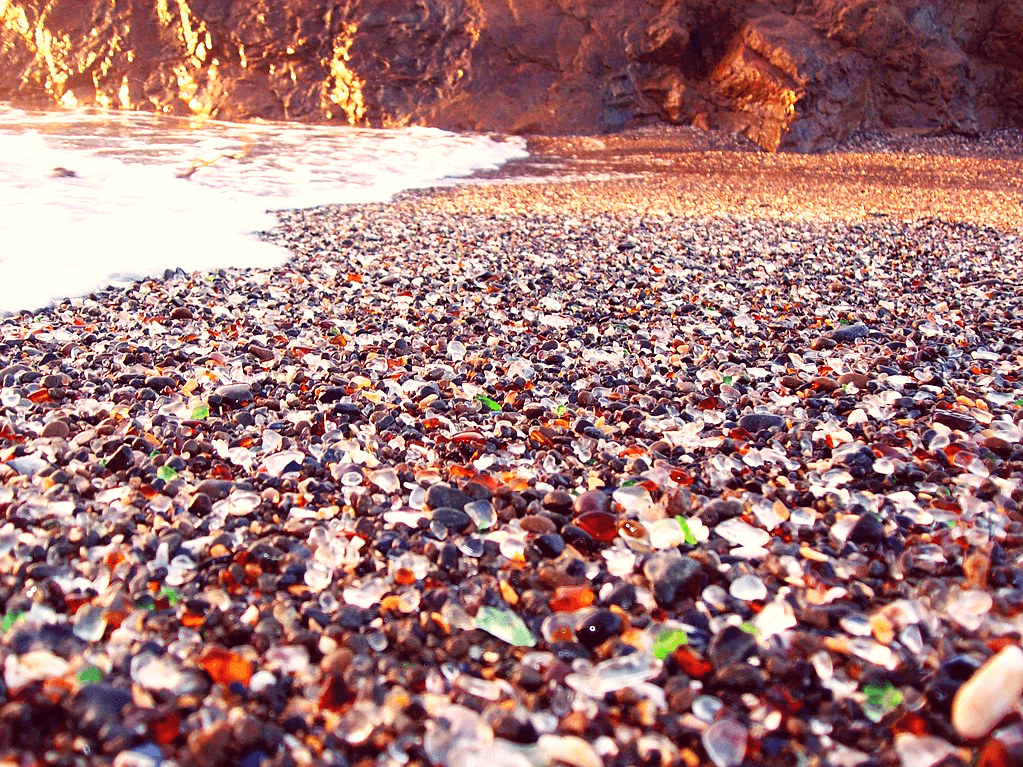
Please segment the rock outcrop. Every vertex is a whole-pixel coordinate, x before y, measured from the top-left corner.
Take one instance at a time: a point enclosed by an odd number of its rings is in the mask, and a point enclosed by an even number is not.
[[[1023,124],[1023,7],[1018,0],[668,0],[293,0],[9,0],[0,4],[0,98],[22,104],[85,104],[241,119],[254,117],[386,126],[424,124],[453,129],[529,133],[600,133],[652,120],[740,131],[767,149],[813,150],[862,129],[970,132]]]

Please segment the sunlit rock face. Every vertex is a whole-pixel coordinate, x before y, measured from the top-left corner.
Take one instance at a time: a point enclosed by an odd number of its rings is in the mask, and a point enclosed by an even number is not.
[[[385,126],[424,124],[453,129],[515,132],[600,133],[650,120],[740,131],[767,149],[823,147],[858,130],[904,129],[967,132],[1023,124],[1023,6],[1013,0],[679,0],[286,0],[0,0],[0,98],[23,104],[87,104],[234,119],[263,118]]]

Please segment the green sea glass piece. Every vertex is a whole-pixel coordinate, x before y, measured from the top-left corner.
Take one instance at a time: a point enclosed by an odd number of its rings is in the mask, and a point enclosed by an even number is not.
[[[652,651],[654,656],[662,661],[677,648],[687,643],[688,639],[686,632],[680,629],[666,630],[658,634],[654,642]]]
[[[502,407],[501,404],[492,399],[481,394],[477,394],[475,399],[480,402],[489,409],[493,411],[501,411]]]
[[[488,606],[480,607],[475,620],[476,627],[483,630],[508,643],[517,646],[532,647],[537,644],[537,640],[518,615],[511,611]]]

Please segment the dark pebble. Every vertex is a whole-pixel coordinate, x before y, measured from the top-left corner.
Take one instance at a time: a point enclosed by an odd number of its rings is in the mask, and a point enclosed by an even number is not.
[[[248,384],[233,384],[219,387],[214,391],[224,402],[233,406],[241,406],[253,401],[254,395]]]
[[[883,542],[884,536],[882,522],[876,514],[867,512],[863,514],[852,527],[847,538],[851,543],[860,544],[878,545]]]
[[[643,568],[646,576],[650,582],[655,599],[660,607],[669,608],[679,599],[697,594],[703,588],[706,578],[699,563],[693,559],[666,554],[653,554],[645,562]]]
[[[600,609],[583,617],[576,625],[576,635],[580,643],[591,649],[603,644],[606,640],[620,632],[622,627],[622,620],[618,615],[608,609]]]
[[[573,497],[567,492],[563,490],[551,490],[543,498],[542,504],[545,508],[560,514],[569,514],[572,509],[574,501]]]
[[[615,586],[608,597],[608,604],[612,604],[618,606],[627,612],[631,611],[637,602],[637,594],[635,586],[629,583],[622,582]]]
[[[862,323],[856,323],[851,325],[839,327],[829,334],[830,338],[839,343],[848,343],[861,338],[865,338],[869,332],[868,326]]]
[[[208,479],[200,482],[195,488],[196,493],[204,494],[213,500],[221,500],[227,497],[233,490],[235,486],[233,482],[226,480]]]
[[[966,432],[970,432],[977,423],[974,418],[966,414],[944,409],[935,409],[932,416],[933,420],[950,428]]]
[[[76,695],[71,708],[78,726],[85,732],[96,733],[105,725],[119,720],[125,707],[132,702],[131,691],[103,683],[96,683],[83,686]]]
[[[763,689],[768,681],[768,675],[760,668],[752,666],[747,663],[737,662],[720,668],[714,675],[713,679],[715,683],[726,689],[745,692]]]
[[[743,512],[743,505],[734,500],[715,499],[709,503],[704,505],[697,511],[697,515],[707,526],[712,528],[721,522],[725,520],[741,516]]]
[[[543,557],[551,559],[557,558],[565,550],[566,544],[562,536],[556,533],[545,533],[538,536],[533,542],[533,544]]]
[[[590,512],[602,512],[607,513],[611,511],[612,504],[610,495],[600,490],[590,490],[579,495],[574,502],[574,510],[577,515]]]
[[[868,469],[872,467],[876,457],[872,450],[865,445],[861,445],[856,450],[847,452],[841,455],[841,459],[837,462],[848,467],[859,467],[864,469]]]
[[[439,483],[431,486],[427,491],[426,504],[428,508],[437,510],[445,507],[458,510],[463,509],[466,504],[475,500],[470,495],[445,483]]]
[[[577,659],[590,659],[590,652],[585,646],[578,642],[560,640],[551,643],[550,649],[556,657],[565,662],[570,663]]]
[[[571,545],[582,552],[591,552],[597,549],[597,544],[594,538],[588,533],[582,529],[574,525],[568,524],[563,527],[561,531],[561,536],[567,544]]]
[[[465,512],[457,508],[443,506],[438,508],[433,508],[432,520],[441,524],[449,531],[462,533],[467,531],[473,527],[472,518]]]
[[[934,710],[946,715],[950,712],[954,697],[959,688],[979,669],[981,664],[979,660],[965,655],[955,655],[941,664],[925,687],[924,691],[929,703]]]
[[[126,470],[134,465],[134,457],[131,448],[126,444],[122,444],[111,456],[107,458],[105,463],[106,469],[112,472],[117,472]]]
[[[347,396],[347,390],[343,387],[338,386],[336,387],[329,387],[320,392],[318,399],[322,403],[326,404],[338,402],[342,399]]]
[[[145,386],[157,392],[162,392],[165,390],[175,390],[177,387],[177,382],[172,377],[166,376],[151,376],[145,380]]]
[[[716,668],[720,668],[746,660],[756,652],[757,642],[753,634],[745,631],[734,625],[728,625],[712,637],[707,653],[709,658]]]
[[[751,433],[755,434],[761,431],[781,428],[785,426],[786,422],[784,418],[780,416],[771,414],[754,413],[743,415],[738,422],[739,427],[745,429]]]
[[[254,343],[249,343],[246,347],[246,351],[261,361],[272,361],[275,356],[273,350]]]

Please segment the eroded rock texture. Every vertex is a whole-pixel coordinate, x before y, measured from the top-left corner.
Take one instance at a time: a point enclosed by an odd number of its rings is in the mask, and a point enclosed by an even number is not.
[[[23,103],[96,104],[239,119],[255,117],[377,125],[429,124],[445,128],[515,132],[596,133],[656,120],[741,131],[767,149],[822,147],[857,130],[903,129],[966,132],[1023,124],[1023,4],[1014,0],[692,0],[341,0],[6,0],[0,4],[0,98]]]

